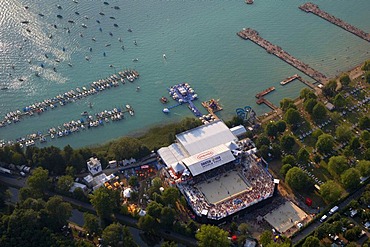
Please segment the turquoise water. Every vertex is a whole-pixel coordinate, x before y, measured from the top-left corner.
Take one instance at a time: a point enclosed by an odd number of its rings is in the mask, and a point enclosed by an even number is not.
[[[252,5],[245,5],[244,0],[186,1],[139,1],[107,0],[109,6],[100,1],[79,0],[77,4],[70,0],[33,1],[29,0],[1,0],[0,5],[0,87],[9,87],[0,91],[0,117],[8,112],[85,85],[126,68],[137,69],[141,78],[132,84],[128,83],[34,117],[27,118],[18,123],[0,129],[0,139],[10,140],[52,127],[80,118],[80,112],[87,111],[93,113],[130,103],[135,110],[135,116],[124,120],[62,138],[48,141],[45,145],[63,146],[70,143],[73,147],[98,144],[125,135],[140,133],[151,126],[179,120],[186,116],[193,116],[186,106],[177,107],[167,116],[161,112],[163,106],[158,99],[167,93],[166,88],[180,82],[188,82],[196,91],[199,96],[197,105],[205,113],[199,102],[213,98],[219,99],[224,109],[219,115],[224,119],[230,119],[234,114],[236,108],[250,105],[259,114],[270,110],[265,106],[256,106],[254,94],[274,85],[277,89],[266,97],[276,105],[284,97],[297,97],[303,85],[296,81],[284,87],[279,86],[279,82],[290,75],[300,72],[274,56],[267,54],[263,49],[251,42],[240,39],[235,33],[246,27],[257,29],[262,37],[280,46],[294,56],[328,76],[332,76],[349,69],[369,58],[370,44],[354,35],[312,14],[305,13],[297,8],[305,1],[288,0],[262,1],[258,0]],[[370,33],[370,19],[368,15],[370,0],[346,1],[342,0],[332,1],[314,1],[324,10]],[[138,58],[139,62],[132,62],[133,58]],[[120,6],[119,11],[111,7]],[[31,23],[22,24],[25,19]],[[36,77],[36,70],[42,76]],[[91,101],[93,108],[87,107]],[[142,89],[136,92],[137,85]],[[84,60],[87,55],[91,61]],[[162,59],[164,53],[168,59]],[[59,13],[63,18],[56,18]],[[88,27],[83,29],[82,23]],[[74,24],[67,22],[73,20]]]

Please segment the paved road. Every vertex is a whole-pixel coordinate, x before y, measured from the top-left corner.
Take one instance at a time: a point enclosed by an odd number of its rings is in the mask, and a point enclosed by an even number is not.
[[[187,246],[197,246],[197,243],[195,239],[170,231],[159,230],[159,235],[164,237],[167,239],[177,242],[185,244]],[[133,234],[136,243],[143,243],[139,235],[141,231],[137,226],[137,220],[133,218],[120,214],[116,214],[115,216],[117,220],[126,225],[130,227],[130,230]],[[16,177],[10,176],[5,176],[0,173],[0,182],[5,184],[12,188],[11,191],[13,194],[13,199],[18,199],[15,194],[18,194],[17,190],[25,186],[25,179],[20,179]],[[74,205],[85,209],[94,213],[96,213],[95,209],[94,209],[90,203],[86,203],[66,196],[59,195],[63,198],[63,200],[68,202]],[[83,222],[81,211],[80,214],[74,216],[77,224]],[[48,196],[58,195],[58,194],[52,192],[48,192]],[[139,246],[145,246],[144,244]]]
[[[313,223],[304,229],[295,236],[292,239],[292,243],[295,244],[301,240],[305,238],[311,234],[314,230],[322,224],[319,220],[320,219],[316,219]],[[364,192],[365,188],[365,186],[364,186],[358,190],[351,195],[345,200],[339,204],[338,203],[339,210],[341,210],[346,207],[349,203],[351,201],[360,197],[360,195]],[[330,216],[327,214],[326,214],[326,215]]]

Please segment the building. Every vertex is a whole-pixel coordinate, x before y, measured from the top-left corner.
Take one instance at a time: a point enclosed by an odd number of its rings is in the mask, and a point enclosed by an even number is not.
[[[223,220],[234,214],[266,199],[272,197],[275,189],[273,177],[268,172],[263,162],[255,154],[257,150],[252,142],[248,139],[239,141],[237,136],[245,134],[245,128],[238,127],[229,129],[220,119],[209,123],[176,135],[176,142],[167,147],[160,148],[157,152],[162,161],[165,165],[168,176],[169,182],[176,185],[185,197],[189,205],[197,216],[211,223],[215,223],[220,220]]]
[[[92,157],[87,161],[87,165],[88,171],[92,174],[90,175],[94,176],[100,173],[101,171],[102,173],[102,166],[100,162],[97,158]]]

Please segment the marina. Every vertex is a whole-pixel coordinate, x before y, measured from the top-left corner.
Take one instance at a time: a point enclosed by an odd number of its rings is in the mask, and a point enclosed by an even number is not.
[[[336,25],[341,28],[365,40],[369,42],[370,42],[370,34],[365,32],[362,30],[352,25],[347,23],[339,18],[336,17],[320,9],[318,5],[317,5],[310,2],[299,6],[299,10],[300,9],[308,13],[312,13],[326,20],[331,23]]]
[[[257,31],[250,28],[243,28],[243,30],[237,33],[238,36],[246,40],[250,40],[266,50],[269,53],[273,54],[287,63],[299,70],[313,79],[319,82],[323,83],[328,79],[325,75],[307,65],[291,55],[280,47],[271,43],[259,36],[259,34]]]
[[[10,146],[15,144],[19,144],[21,148],[35,145],[39,143],[45,143],[50,139],[66,137],[84,130],[104,126],[104,124],[111,122],[119,121],[125,119],[125,113],[127,113],[131,116],[134,116],[134,110],[131,105],[127,105],[124,107],[116,107],[110,110],[106,110],[91,115],[86,111],[81,114],[81,118],[77,120],[72,120],[56,127],[52,127],[45,131],[39,131],[14,140],[4,141],[6,140],[0,140],[0,147]]]
[[[132,82],[139,77],[139,73],[134,70],[124,70],[110,76],[104,79],[92,82],[90,85],[84,86],[80,88],[73,89],[69,91],[51,98],[23,107],[22,111],[18,109],[14,111],[8,112],[0,122],[0,127],[4,127],[10,124],[19,122],[23,118],[27,116],[31,116],[35,114],[42,114],[50,109],[54,109],[58,106],[64,106],[68,104],[95,94],[99,92],[105,91],[107,89],[118,87],[120,82],[125,85],[125,79]]]
[[[275,90],[275,87],[270,87],[266,89],[261,92],[256,94],[255,96],[256,98],[260,98],[270,93]]]

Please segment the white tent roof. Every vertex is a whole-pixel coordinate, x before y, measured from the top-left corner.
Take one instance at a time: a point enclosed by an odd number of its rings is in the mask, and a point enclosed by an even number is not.
[[[234,156],[226,145],[222,144],[221,145],[197,154],[183,160],[183,162],[189,169],[193,176],[196,176],[205,172],[235,160]]]
[[[239,148],[238,144],[233,141],[231,142],[229,142],[225,144],[230,150],[235,150]]]
[[[175,143],[167,147],[163,147],[158,150],[157,152],[158,154],[166,165],[168,166],[166,167],[172,167],[172,165],[176,165],[178,163],[183,159],[189,156],[180,146],[179,144]]]
[[[247,132],[244,126],[242,125],[238,125],[240,126],[236,126],[232,128],[230,128],[230,131],[234,134],[232,135],[239,136],[240,136],[246,133]]]
[[[179,163],[172,164],[172,167],[173,169],[176,173],[179,172],[183,171],[185,168],[186,167],[182,164],[178,162]]]
[[[205,125],[200,126],[194,129],[184,132],[180,134],[176,135],[177,140],[186,150],[190,155],[194,155],[212,148],[221,144],[237,140],[230,130],[221,120],[217,120]]]
[[[123,192],[124,197],[126,198],[130,198],[131,197],[132,189],[130,188],[126,188]]]

